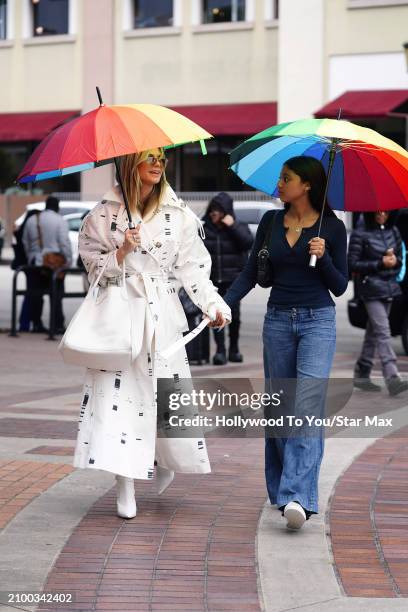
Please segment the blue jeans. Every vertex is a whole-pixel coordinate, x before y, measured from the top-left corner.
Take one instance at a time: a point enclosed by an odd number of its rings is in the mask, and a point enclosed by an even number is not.
[[[265,317],[263,331],[264,355],[264,368],[266,384],[273,379],[291,379],[287,386],[296,386],[291,413],[298,415],[310,414],[323,415],[326,396],[326,388],[334,355],[336,341],[335,310],[333,306],[316,309],[304,308],[280,309],[276,307],[269,307]],[[281,507],[292,501],[296,501],[311,513],[318,513],[318,478],[324,447],[324,435],[311,436],[300,436],[285,438],[267,437],[265,447],[265,474],[268,493],[271,503]],[[316,384],[309,379],[319,379]]]

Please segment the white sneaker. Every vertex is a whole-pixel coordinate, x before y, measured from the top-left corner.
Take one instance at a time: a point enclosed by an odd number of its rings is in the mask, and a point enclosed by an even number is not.
[[[284,516],[287,521],[287,528],[297,530],[301,528],[306,520],[306,514],[302,506],[296,502],[289,502],[285,507],[284,512]]]
[[[117,487],[117,514],[122,518],[132,518],[136,516],[137,512],[137,508],[135,498],[134,483],[134,479],[116,475]]]
[[[174,471],[168,469],[158,465],[156,467],[156,474],[157,494],[159,495],[163,493],[171,483],[173,480],[175,475]]]

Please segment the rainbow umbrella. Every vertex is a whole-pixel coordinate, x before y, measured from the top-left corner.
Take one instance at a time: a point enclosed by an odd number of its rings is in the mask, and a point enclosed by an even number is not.
[[[134,226],[124,191],[119,170],[118,157],[159,147],[170,147],[192,142],[200,141],[202,152],[206,153],[204,140],[213,137],[208,132],[192,121],[180,114],[166,107],[150,104],[107,105],[103,103],[99,88],[96,88],[100,104],[98,108],[68,122],[50,133],[37,147],[25,165],[17,180],[21,183],[33,182],[91,169],[111,162],[115,163],[131,227]]]
[[[314,157],[321,161],[327,171],[327,199],[332,208],[343,211],[371,211],[396,209],[408,206],[408,152],[391,140],[384,137],[375,131],[343,120],[323,119],[305,119],[270,127],[245,141],[230,153],[231,169],[247,184],[266,193],[278,197],[277,184],[282,166],[286,160],[294,156],[305,155]]]

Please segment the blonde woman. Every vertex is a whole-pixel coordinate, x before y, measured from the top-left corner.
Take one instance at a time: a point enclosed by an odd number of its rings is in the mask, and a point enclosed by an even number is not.
[[[117,483],[117,512],[120,517],[133,518],[137,512],[134,489],[134,479],[153,479],[156,462],[157,492],[162,493],[173,480],[174,472],[193,473],[209,473],[210,465],[204,440],[195,438],[156,438],[156,423],[157,409],[155,397],[157,378],[190,378],[190,371],[184,347],[167,360],[161,356],[161,351],[179,339],[188,326],[175,286],[169,275],[178,280],[196,305],[213,319],[212,326],[223,327],[230,319],[230,310],[209,279],[211,261],[198,232],[198,221],[194,214],[175,194],[165,178],[166,159],[162,149],[155,149],[121,158],[121,175],[134,221],[141,221],[134,230],[128,230],[128,220],[120,188],[115,186],[85,218],[79,236],[79,251],[91,283],[106,265],[100,284],[121,283],[124,264],[129,297],[143,297],[147,301],[145,320],[138,322],[144,329],[142,350],[129,370],[115,372],[88,370],[85,381],[74,460],[75,467],[106,470],[115,474]]]

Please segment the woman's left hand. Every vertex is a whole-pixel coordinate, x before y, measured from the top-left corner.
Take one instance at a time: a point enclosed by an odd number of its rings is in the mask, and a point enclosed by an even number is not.
[[[221,311],[217,310],[216,313],[216,318],[208,323],[208,327],[222,329],[231,321],[227,320],[221,312]]]
[[[309,254],[312,255],[316,255],[317,259],[319,259],[324,255],[325,251],[325,240],[321,238],[315,237],[309,241]]]

